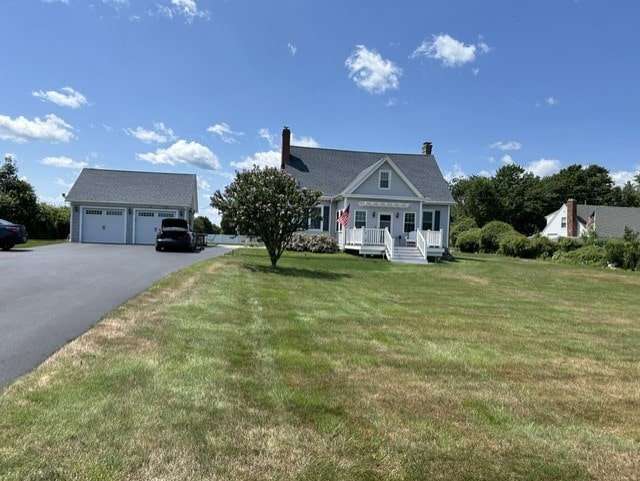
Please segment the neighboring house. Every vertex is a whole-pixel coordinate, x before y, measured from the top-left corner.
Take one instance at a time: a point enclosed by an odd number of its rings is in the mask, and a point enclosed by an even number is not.
[[[623,238],[625,226],[636,232],[640,232],[640,208],[578,204],[574,198],[569,200],[558,210],[546,216],[547,225],[540,234],[553,240],[562,237],[578,237],[592,227],[601,238]]]
[[[196,174],[181,174],[92,169],[84,168],[65,198],[71,207],[70,238],[71,242],[130,244],[154,244],[156,234],[163,218],[172,217],[187,219],[191,225],[195,214],[198,210]]]
[[[337,239],[342,249],[353,249],[362,254],[383,254],[392,259],[398,260],[401,252],[405,253],[407,246],[420,252],[421,258],[442,256],[448,247],[450,208],[455,203],[432,153],[432,144],[428,142],[423,143],[422,154],[407,154],[363,152],[294,146],[290,145],[290,131],[285,126],[282,136],[282,154],[281,167],[305,187],[323,192],[316,210],[322,219],[309,221],[308,233],[324,233]],[[340,223],[340,217],[348,206],[349,213],[341,218],[346,224]]]

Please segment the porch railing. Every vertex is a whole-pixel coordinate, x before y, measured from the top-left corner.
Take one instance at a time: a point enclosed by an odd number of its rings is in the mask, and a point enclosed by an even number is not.
[[[382,246],[385,244],[384,229],[362,228],[358,229],[346,229],[346,238],[345,245],[371,246]]]
[[[343,233],[344,244],[340,247],[353,246],[357,246],[362,248],[373,247],[384,248],[386,256],[390,259],[393,258],[395,241],[393,237],[387,229],[363,228],[357,229],[345,229]],[[430,248],[443,248],[443,231],[421,230],[417,230],[416,235],[416,246],[419,250],[423,258],[426,259]]]
[[[443,248],[443,239],[442,230],[435,231],[429,230],[418,230],[416,238],[416,245],[424,259],[427,259],[428,251],[429,248]]]
[[[388,260],[394,259],[393,258],[394,254],[394,239],[391,235],[388,230],[384,229],[383,231],[384,235],[385,253]]]

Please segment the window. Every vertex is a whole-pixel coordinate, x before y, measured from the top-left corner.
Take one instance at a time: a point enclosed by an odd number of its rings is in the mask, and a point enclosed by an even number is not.
[[[115,210],[107,210],[106,213],[106,215],[111,216],[121,216],[123,215],[123,211]]]
[[[379,189],[388,190],[390,189],[390,182],[391,172],[389,171],[380,171],[379,174]]]
[[[422,230],[434,230],[434,212],[432,211],[423,211]]]
[[[102,215],[102,210],[90,209],[88,209],[84,212],[88,215]]]
[[[367,212],[365,211],[360,210],[356,210],[355,213],[355,228],[366,228],[366,222]]]
[[[320,207],[314,207],[311,212],[311,216],[309,220],[309,230],[322,230],[322,211]]]
[[[566,228],[567,224],[567,219],[566,217],[562,217],[561,220],[561,228]]]
[[[416,214],[413,212],[405,212],[404,217],[404,231],[402,231],[406,233],[410,232],[415,231],[416,221]]]
[[[155,213],[154,212],[144,211],[139,211],[138,214],[139,217],[154,217]]]

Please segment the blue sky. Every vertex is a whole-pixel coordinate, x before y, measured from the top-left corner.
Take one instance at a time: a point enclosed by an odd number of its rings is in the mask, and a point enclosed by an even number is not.
[[[377,152],[419,153],[424,140],[434,142],[434,153],[445,177],[492,173],[512,161],[543,177],[572,164],[601,164],[620,185],[640,172],[640,28],[640,3],[636,0],[400,0],[392,1],[135,0],[0,0],[3,40],[0,49],[0,154],[11,154],[41,200],[58,205],[83,167],[198,174],[200,214],[220,221],[209,205],[209,194],[231,182],[235,171],[257,164],[279,165],[282,126],[292,128],[292,144]]]

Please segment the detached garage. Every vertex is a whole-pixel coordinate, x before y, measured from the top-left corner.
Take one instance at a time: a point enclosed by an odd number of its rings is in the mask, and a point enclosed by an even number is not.
[[[71,242],[125,244],[154,244],[156,234],[163,218],[183,218],[193,224],[194,214],[198,211],[197,192],[197,180],[195,174],[181,174],[123,171],[96,169],[84,169],[65,198],[71,207],[70,238]]]

